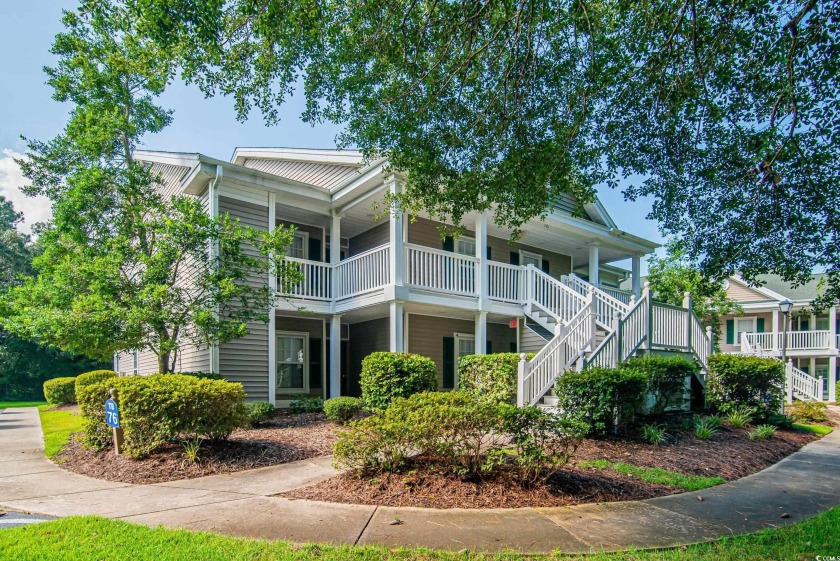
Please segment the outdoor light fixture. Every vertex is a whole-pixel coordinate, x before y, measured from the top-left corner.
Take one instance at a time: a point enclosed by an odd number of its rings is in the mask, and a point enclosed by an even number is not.
[[[779,302],[779,306],[780,310],[784,315],[789,314],[793,306],[793,302],[786,298]]]

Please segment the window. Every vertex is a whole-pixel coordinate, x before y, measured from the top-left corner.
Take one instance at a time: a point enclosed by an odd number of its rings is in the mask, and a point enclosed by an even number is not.
[[[815,330],[821,330],[825,331],[829,330],[829,316],[827,315],[816,316],[816,321]]]
[[[476,256],[476,243],[474,239],[465,237],[459,237],[455,242],[455,252],[463,255]]]
[[[534,265],[538,269],[542,269],[542,255],[523,250],[520,250],[520,265],[526,266],[530,264]]]
[[[458,363],[461,357],[475,354],[475,339],[474,335],[458,333],[455,333],[455,349],[456,353],[455,360],[455,377],[454,388],[458,389],[459,383]]]
[[[308,333],[279,333],[277,339],[276,387],[280,393],[296,393],[307,392],[309,388],[308,369]]]
[[[139,372],[139,355],[138,351],[134,351],[133,354],[133,366],[132,373],[134,374],[138,374]]]
[[[308,259],[308,246],[309,236],[307,232],[296,231],[294,234],[293,242],[287,249],[287,256],[293,258],[304,259]]]
[[[741,339],[741,333],[752,333],[756,332],[755,318],[736,318],[735,323],[736,330],[736,334],[735,343],[740,345]]]

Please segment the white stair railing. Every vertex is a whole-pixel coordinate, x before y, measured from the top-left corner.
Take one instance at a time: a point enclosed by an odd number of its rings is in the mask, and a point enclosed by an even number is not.
[[[526,306],[536,306],[553,317],[557,322],[566,323],[572,320],[587,303],[586,297],[573,290],[561,282],[531,265],[526,266],[527,282]]]
[[[794,397],[808,401],[824,401],[824,386],[822,378],[816,377],[793,366],[792,360],[786,364],[786,393],[788,403],[792,403]]]
[[[517,405],[521,407],[535,404],[550,390],[557,378],[573,366],[579,355],[580,350],[591,344],[594,336],[594,325],[591,304],[582,308],[554,338],[528,362],[524,353],[520,357],[518,373]]]
[[[603,287],[598,287],[581,279],[573,274],[562,276],[563,285],[567,286],[580,295],[585,296],[590,292],[594,290],[597,322],[603,327],[607,329],[614,325],[616,321],[624,316],[629,309],[629,294],[627,292],[628,302],[625,302],[615,297]]]

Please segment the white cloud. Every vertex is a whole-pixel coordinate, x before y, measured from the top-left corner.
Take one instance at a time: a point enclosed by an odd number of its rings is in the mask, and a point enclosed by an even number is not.
[[[40,222],[45,222],[51,218],[51,203],[45,196],[29,197],[22,193],[20,188],[31,182],[23,176],[22,171],[14,159],[20,159],[23,155],[10,149],[1,149],[0,154],[0,194],[13,203],[15,210],[24,213],[24,220],[20,227],[22,231],[29,233],[33,224]]]

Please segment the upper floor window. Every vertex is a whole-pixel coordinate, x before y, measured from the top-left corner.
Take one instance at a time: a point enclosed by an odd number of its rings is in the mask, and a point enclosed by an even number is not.
[[[460,237],[455,240],[454,248],[456,253],[472,256],[476,256],[476,244],[475,239],[471,238],[464,237]]]
[[[287,250],[287,256],[292,258],[305,259],[308,257],[308,248],[309,236],[307,232],[295,231],[293,241]]]
[[[542,269],[542,256],[543,255],[523,250],[520,250],[520,265],[526,266],[530,264],[534,265],[538,269]]]

